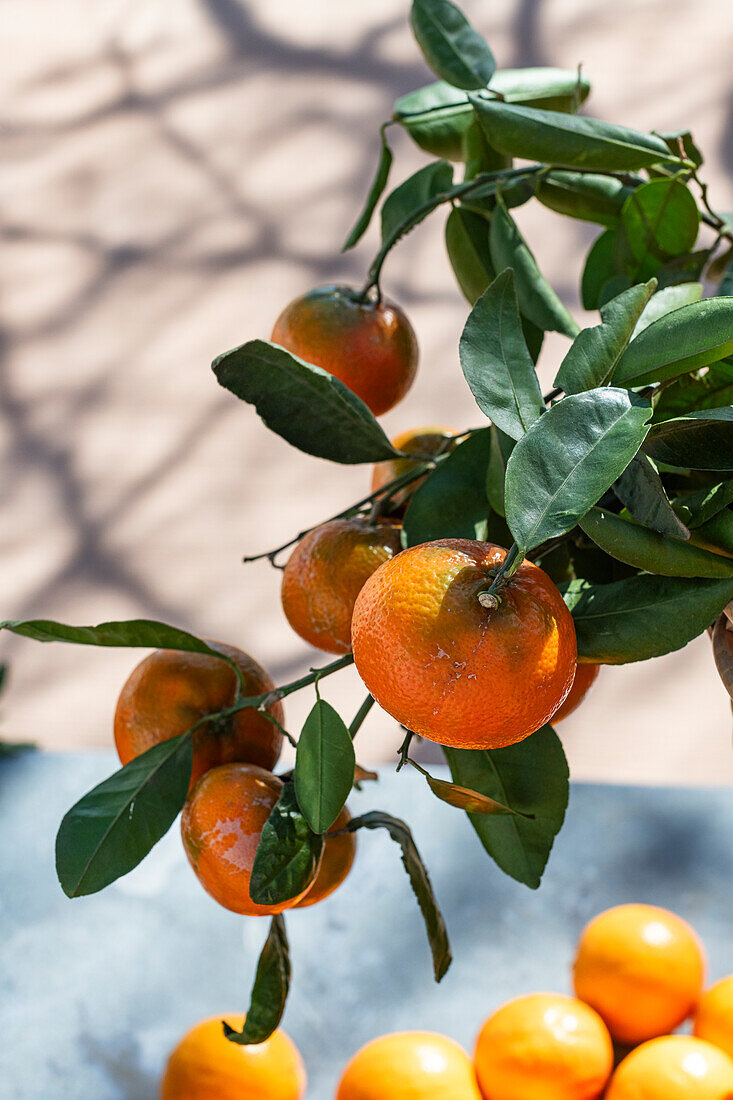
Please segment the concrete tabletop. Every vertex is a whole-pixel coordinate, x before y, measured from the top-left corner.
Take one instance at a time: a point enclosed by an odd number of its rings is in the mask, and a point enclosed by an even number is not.
[[[353,810],[384,809],[409,820],[446,918],[455,959],[441,986],[434,984],[423,928],[394,844],[379,832],[362,834],[355,870],[341,889],[322,905],[287,916],[294,979],[283,1025],[302,1051],[309,1077],[308,1100],[331,1100],[341,1067],[361,1044],[384,1032],[409,1028],[432,1029],[451,1035],[470,1049],[481,1021],[504,999],[536,990],[568,991],[574,942],[585,921],[606,906],[634,900],[668,906],[692,922],[708,948],[711,979],[733,970],[731,919],[733,892],[733,795],[728,791],[573,785],[566,826],[558,838],[541,888],[535,893],[503,876],[488,859],[463,814],[435,800],[417,774],[385,772],[349,802]],[[99,895],[70,901],[60,892],[53,866],[54,836],[62,814],[87,789],[115,769],[111,753],[55,754],[27,753],[0,760],[0,1035],[0,1078],[4,1100],[154,1100],[165,1055],[187,1028],[204,1016],[244,1011],[267,922],[229,914],[205,895],[187,866],[175,825],[140,867]]]

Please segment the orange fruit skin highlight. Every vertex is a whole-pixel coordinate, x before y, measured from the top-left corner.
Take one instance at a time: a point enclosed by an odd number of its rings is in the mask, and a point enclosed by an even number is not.
[[[418,356],[417,340],[413,328],[403,311],[389,300],[358,302],[358,290],[344,286],[328,285],[316,288],[292,301],[277,318],[271,340],[309,363],[317,365],[341,380],[377,415],[387,412],[407,393],[416,375]]]
[[[702,994],[692,1023],[695,1036],[708,1041],[721,1049],[733,1059],[733,975],[729,975],[717,982]]]
[[[221,1017],[213,1017],[197,1024],[186,1034],[171,1053],[161,1080],[159,1100],[274,1100],[301,1100],[305,1094],[306,1076],[300,1053],[288,1036],[278,1028],[263,1044],[251,1046],[236,1045],[224,1037]],[[245,1017],[235,1014],[224,1017],[233,1028],[241,1031]]]
[[[382,1036],[368,1043],[357,1052],[345,1068],[336,1095],[336,1100],[482,1100],[471,1061],[463,1049],[451,1039],[431,1032],[409,1031]]]
[[[568,695],[553,716],[553,723],[557,723],[574,712],[583,701],[589,690],[595,681],[600,671],[601,665],[578,663],[573,684]]]
[[[606,1094],[606,1100],[731,1100],[733,1096],[733,1061],[714,1045],[688,1035],[670,1035],[647,1041],[626,1056],[615,1071]]]
[[[672,1032],[693,1012],[702,991],[705,968],[704,951],[693,929],[683,919],[667,910],[642,904],[630,904],[616,907],[601,913],[588,924],[580,937],[573,975],[576,995],[596,1009],[607,1025],[612,1036],[621,1043],[634,1044]]]
[[[394,437],[391,442],[396,449],[407,453],[421,456],[431,456],[454,449],[453,430],[443,426],[429,426],[408,430]],[[407,474],[418,465],[417,461],[405,457],[377,462],[373,468],[371,491],[376,492],[394,480]],[[392,499],[393,504],[398,505],[404,504],[425,479],[426,474],[395,493]]]
[[[357,517],[331,521],[313,530],[297,544],[283,571],[281,597],[284,612],[293,630],[312,646],[336,654],[345,654],[351,651],[351,622],[355,600],[366,581],[377,568],[401,550],[399,527],[385,521],[372,522],[366,518]]]
[[[537,993],[517,998],[500,1007],[483,1025],[476,1042],[475,1063],[478,1080],[485,1100],[596,1100],[602,1093],[613,1068],[613,1050],[610,1036],[600,1017],[586,1005],[569,996]]]
[[[577,650],[574,623],[556,586],[542,570],[525,560],[504,590],[499,607],[490,613],[479,604],[478,594],[490,587],[491,571],[503,561],[507,551],[490,543],[459,539],[444,539],[409,548],[382,566],[368,579],[356,600],[352,622],[352,643],[356,667],[370,692],[388,713],[414,733],[445,745],[476,749],[497,748],[521,741],[548,721],[569,691],[575,674]]]
[[[233,703],[236,692],[236,677],[232,668],[223,661],[206,654],[158,650],[138,664],[123,687],[118,700],[114,720],[114,738],[120,760],[123,765],[160,742],[182,734],[203,717],[226,708]],[[191,788],[206,771],[221,764],[237,761],[253,763],[270,770],[279,759],[283,738],[277,727],[254,709],[244,709],[220,726],[204,725],[193,734],[193,763]],[[235,647],[212,642],[208,644],[234,659],[243,673],[244,695],[257,695],[273,690],[275,686],[267,672],[247,654]],[[281,724],[285,718],[282,704],[276,701],[266,709]]]
[[[304,896],[305,890],[292,899],[275,905],[259,905],[251,900],[249,888],[252,868],[262,829],[281,792],[282,782],[272,774],[254,765],[235,763],[213,768],[201,778],[189,795],[183,810],[181,821],[182,838],[188,859],[204,889],[222,906],[236,913],[247,915],[273,915],[291,907]]]
[[[351,819],[351,813],[344,807],[326,837],[320,866],[315,878],[304,897],[296,904],[295,908],[309,907],[323,900],[335,891],[350,873],[356,855],[357,841],[356,833],[345,833],[339,836],[333,836],[329,834],[344,829]]]

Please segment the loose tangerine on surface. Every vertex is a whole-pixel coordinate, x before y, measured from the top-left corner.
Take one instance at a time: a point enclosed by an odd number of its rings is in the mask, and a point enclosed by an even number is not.
[[[344,654],[351,650],[351,622],[355,600],[367,579],[382,564],[401,551],[400,528],[393,523],[360,517],[334,520],[315,528],[296,545],[283,571],[281,597],[284,612],[293,630],[311,645],[331,653]]]
[[[171,1053],[161,1080],[160,1100],[301,1100],[305,1093],[306,1075],[300,1054],[286,1033],[278,1029],[264,1042],[258,1045],[241,1046],[231,1042],[224,1036],[221,1017],[212,1017],[197,1024],[184,1036]],[[242,1031],[244,1016],[235,1014],[224,1017],[235,1030]]]
[[[356,667],[369,691],[389,714],[415,733],[442,744],[473,749],[499,748],[523,740],[549,720],[571,688],[576,666],[576,637],[572,618],[556,586],[542,570],[525,560],[504,589],[499,607],[489,612],[479,603],[479,594],[487,590],[507,551],[490,543],[459,539],[445,539],[409,548],[380,567],[367,581],[356,600],[352,623],[352,643]]]
[[[708,1041],[721,1049],[733,1059],[733,975],[729,975],[717,982],[702,994],[695,1013],[693,1023],[695,1036]]]
[[[700,1039],[685,1035],[669,1035],[645,1042],[626,1056],[615,1071],[606,1094],[606,1100],[733,1100],[733,1060],[715,1046]]]
[[[341,380],[377,415],[387,412],[408,392],[417,371],[418,349],[415,333],[405,314],[396,304],[385,299],[360,301],[360,291],[344,286],[328,285],[316,288],[290,302],[276,320],[271,340],[309,363],[319,366]]]
[[[455,449],[454,431],[444,426],[428,426],[408,430],[394,437],[391,442],[395,449],[422,457],[440,454]],[[376,463],[373,469],[371,488],[373,493],[384,487],[392,481],[407,474],[419,464],[418,459],[396,458]],[[396,505],[403,505],[422,483],[426,474],[394,493],[391,501]]]
[[[471,1061],[463,1049],[450,1038],[430,1032],[411,1031],[386,1035],[369,1042],[355,1054],[344,1070],[337,1091],[336,1100],[482,1100]]]
[[[288,901],[272,905],[261,905],[252,901],[249,890],[252,869],[262,829],[281,793],[283,783],[269,772],[253,765],[235,763],[214,768],[205,774],[190,793],[183,810],[181,821],[182,838],[189,861],[205,890],[222,906],[236,913],[247,915],[273,915],[291,907],[305,895],[304,891]]]
[[[599,674],[601,666],[596,664],[578,663],[573,684],[568,695],[553,716],[553,723],[556,723],[567,717],[576,710],[579,705],[583,702],[588,692]]]
[[[613,1051],[611,1039],[602,1020],[591,1008],[574,998],[557,994],[538,993],[516,998],[503,1005],[484,1023],[476,1042],[475,1061],[477,1077],[485,1100],[597,1100],[603,1091],[613,1068]]]
[[[691,926],[677,915],[665,909],[641,904],[627,904],[606,910],[591,921],[581,934],[573,974],[576,995],[596,1009],[606,1023],[614,1039],[624,1043],[638,1043],[673,1031],[693,1012],[702,991],[705,966],[704,953],[699,940]]]
[[[158,649],[138,664],[123,687],[118,700],[114,720],[114,738],[120,760],[123,765],[160,742],[182,734],[205,716],[225,709],[233,703],[237,687],[236,676],[231,666],[224,661],[206,654]],[[193,734],[193,766],[190,788],[210,768],[229,762],[253,763],[269,770],[277,763],[282,745],[282,735],[275,725],[251,707],[222,722],[205,724]],[[232,646],[210,641],[210,645],[233,659],[242,672],[245,695],[259,695],[274,690],[275,686],[268,673],[251,656]],[[285,714],[281,702],[273,702],[266,711],[282,724]]]
[[[349,811],[344,807],[326,837],[320,866],[315,878],[305,895],[294,907],[299,908],[309,907],[325,899],[339,887],[349,874],[356,855],[357,839],[355,832],[347,832],[337,836],[329,835],[345,828],[351,819]]]

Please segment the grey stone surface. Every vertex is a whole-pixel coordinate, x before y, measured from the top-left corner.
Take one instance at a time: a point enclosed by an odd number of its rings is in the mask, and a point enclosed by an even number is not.
[[[542,887],[534,893],[506,878],[489,862],[462,813],[434,800],[417,774],[386,774],[351,800],[352,809],[384,808],[410,821],[449,926],[455,961],[440,988],[433,983],[423,929],[394,845],[378,833],[362,835],[355,873],[327,903],[288,916],[295,980],[283,1025],[302,1050],[309,1077],[308,1100],[331,1100],[340,1068],[359,1046],[379,1033],[406,1028],[436,1029],[454,1037],[470,1049],[481,1020],[506,997],[540,989],[567,991],[574,942],[586,919],[609,905],[634,900],[669,906],[691,921],[707,944],[711,978],[733,970],[733,944],[730,931],[733,872],[733,798],[729,791],[574,785],[566,825],[556,844]],[[175,826],[139,868],[101,894],[69,902],[55,881],[53,839],[61,815],[84,791],[115,768],[112,754],[26,755],[0,760],[0,1093],[4,1100],[153,1100],[166,1054],[185,1030],[203,1016],[244,1010],[265,924],[220,910],[202,891],[186,863]]]

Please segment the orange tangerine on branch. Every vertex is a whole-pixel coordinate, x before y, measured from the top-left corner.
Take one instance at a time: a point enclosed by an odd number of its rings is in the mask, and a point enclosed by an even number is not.
[[[733,975],[729,975],[717,982],[702,994],[695,1013],[693,1023],[694,1034],[720,1048],[733,1058]]]
[[[356,832],[343,832],[339,835],[330,835],[344,830],[351,819],[349,811],[344,807],[326,836],[320,865],[316,877],[304,896],[294,907],[299,908],[309,907],[323,900],[335,891],[346,878],[351,870],[356,855],[357,841]]]
[[[600,665],[587,663],[578,663],[574,680],[570,692],[553,716],[553,723],[556,723],[567,717],[576,710],[579,705],[583,702],[589,690],[595,681],[600,671]]]
[[[606,1094],[606,1100],[733,1100],[733,1061],[721,1050],[703,1040],[685,1035],[668,1035],[645,1042],[626,1056],[615,1071]]]
[[[369,1042],[357,1052],[345,1068],[336,1093],[336,1100],[481,1100],[472,1063],[465,1051],[451,1039],[431,1032],[409,1031],[386,1035]]]
[[[371,488],[372,492],[376,492],[398,478],[407,474],[418,467],[420,459],[437,455],[455,449],[454,430],[441,426],[428,426],[407,430],[390,440],[394,448],[407,454],[420,456],[416,459],[407,458],[397,458],[376,463],[373,469]],[[422,483],[426,474],[395,492],[391,499],[395,505],[403,505]]]

